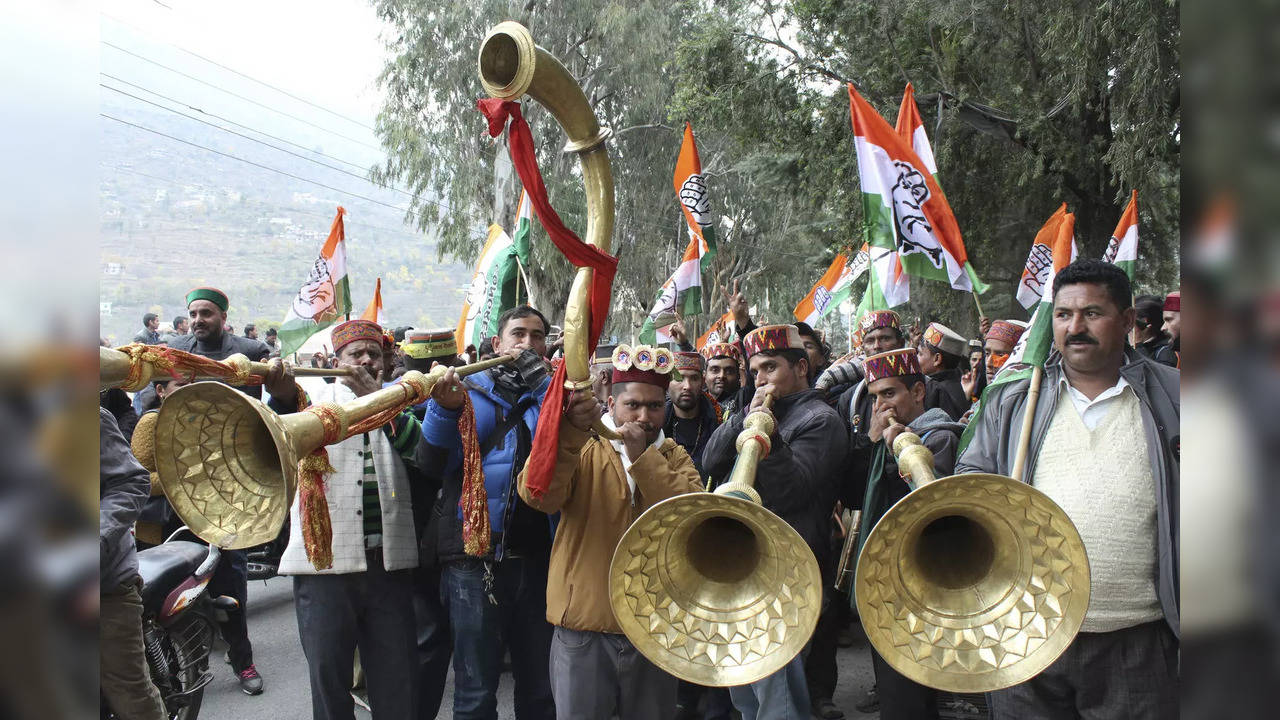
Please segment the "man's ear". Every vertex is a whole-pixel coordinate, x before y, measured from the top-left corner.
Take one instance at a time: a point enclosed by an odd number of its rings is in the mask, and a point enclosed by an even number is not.
[[[923,381],[914,384],[911,389],[912,396],[915,401],[923,404],[925,399],[927,387],[927,381]]]
[[[1122,319],[1124,324],[1126,337],[1133,331],[1136,323],[1136,308],[1131,307],[1122,312]]]
[[[614,410],[615,402],[615,397],[611,394],[607,398],[607,409],[612,416]]]
[[[495,354],[500,354],[501,350],[500,335],[494,335],[490,340],[492,349]]]

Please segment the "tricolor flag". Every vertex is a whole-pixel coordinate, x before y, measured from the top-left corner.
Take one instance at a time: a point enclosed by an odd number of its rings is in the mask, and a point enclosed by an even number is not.
[[[1043,294],[1026,329],[1013,349],[1008,360],[983,393],[983,398],[995,386],[1031,377],[1035,367],[1043,367],[1053,347],[1053,294],[1051,290]],[[1043,287],[1051,289],[1055,274],[1068,265],[1075,256],[1074,229],[1074,214],[1064,212],[1051,243],[1051,261],[1047,265],[1049,271]],[[957,456],[966,448],[972,437],[975,428],[979,425],[984,402],[980,402],[972,418],[962,435]]]
[[[827,270],[810,291],[796,306],[793,313],[797,320],[813,325],[822,317],[849,297],[855,280],[867,271],[870,263],[869,248],[865,243],[863,247],[850,262],[847,254],[843,252],[839,253]]]
[[[501,313],[517,304],[516,281],[519,272],[516,245],[499,225],[490,225],[488,238],[482,250],[465,300],[456,333],[459,349],[472,345],[478,347],[486,339],[496,336],[498,329],[498,319]]]
[[[956,220],[929,167],[906,141],[849,84],[848,88],[868,239],[870,245],[896,250],[906,273],[949,283],[954,289],[983,292],[987,286],[979,280],[968,258]]]
[[[339,206],[329,234],[292,303],[278,332],[282,356],[289,356],[298,350],[310,336],[327,327],[351,310],[351,302],[345,255],[344,207]]]
[[[700,250],[705,246],[700,236],[692,236],[677,269],[660,288],[652,308],[641,329],[639,337],[641,342],[650,344],[670,342],[674,339],[665,329],[681,316],[698,314],[701,310],[701,287]]]
[[[522,188],[518,205],[516,217],[516,229],[513,237],[513,241],[517,260],[521,267],[529,265],[531,256],[531,233],[533,214],[533,207],[526,193]]]
[[[673,185],[691,232],[703,242],[699,257],[702,270],[707,270],[716,253],[716,241],[714,229],[714,219],[710,211],[708,192],[690,123],[686,122],[683,140],[673,178]]]
[[[733,316],[730,312],[726,312],[711,325],[696,341],[695,348],[700,351],[709,343],[713,344],[723,342],[728,342],[731,335],[730,327],[733,320]]]
[[[931,175],[937,177],[937,165],[916,103],[914,99],[914,92],[912,84],[908,83],[904,91],[904,95],[899,108],[895,130],[900,136],[908,142]]]
[[[1069,233],[1073,232],[1074,218],[1067,211],[1067,206],[1064,202],[1038,232],[1034,239],[1017,288],[1016,297],[1023,307],[1029,310],[1039,302],[1053,274],[1075,259],[1078,253],[1075,245],[1074,238],[1070,238],[1070,257],[1055,265],[1055,260],[1063,260],[1054,256],[1054,248],[1067,217],[1071,217]]]
[[[1137,191],[1132,189],[1130,200],[1117,225],[1102,259],[1106,262],[1113,263],[1124,270],[1132,283],[1135,277],[1138,242],[1138,224]]]
[[[375,322],[386,330],[386,320],[383,309],[383,305],[380,291],[381,285],[381,280],[379,277],[376,282],[375,292],[373,297],[361,316],[361,319]]]
[[[910,297],[909,277],[903,269],[897,253],[892,250],[864,244],[864,248],[869,249],[871,270],[866,290],[858,305],[857,317],[869,310],[892,309],[909,301]]]

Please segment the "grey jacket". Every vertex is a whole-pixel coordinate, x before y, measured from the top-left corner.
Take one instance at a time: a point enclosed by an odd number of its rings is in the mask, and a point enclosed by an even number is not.
[[[759,463],[754,487],[761,497],[762,504],[792,526],[805,539],[821,565],[829,553],[828,520],[835,503],[838,482],[844,469],[848,453],[848,433],[836,412],[823,401],[816,390],[808,389],[778,399],[772,408],[778,424],[771,438],[772,447],[767,457]],[[737,457],[735,442],[743,427],[746,412],[737,412],[728,418],[712,435],[703,453],[703,471],[712,477],[716,485],[723,483],[730,473]]]
[[[150,487],[149,474],[133,456],[111,413],[100,407],[100,557],[101,587],[104,593],[110,594],[139,575],[134,538],[130,531],[149,495]]]
[[[1128,348],[1120,374],[1130,385],[1139,399],[1152,474],[1156,482],[1157,524],[1157,593],[1166,619],[1175,636],[1179,634],[1179,489],[1180,465],[1180,373],[1174,369],[1149,360]],[[958,459],[955,470],[957,474],[977,472],[1011,475],[1028,393],[1029,379],[990,387],[982,401],[983,408],[970,443]],[[1055,351],[1047,361],[1032,425],[1031,443],[1023,477],[1017,479],[1027,483],[1034,475],[1037,458],[1059,400],[1063,372],[1060,355]]]

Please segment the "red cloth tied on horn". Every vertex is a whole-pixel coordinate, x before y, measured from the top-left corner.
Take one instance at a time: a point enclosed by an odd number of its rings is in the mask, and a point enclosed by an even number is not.
[[[495,98],[478,100],[478,109],[487,117],[489,134],[495,138],[507,127],[511,157],[517,173],[542,225],[557,248],[574,266],[593,268],[593,274],[589,300],[590,318],[587,348],[595,347],[608,314],[612,283],[616,272],[617,258],[583,242],[575,233],[566,227],[550,203],[536,158],[530,130],[519,103]],[[557,455],[560,426],[567,400],[565,392],[566,368],[564,362],[558,362],[542,407],[555,409],[539,417],[531,452],[527,462],[526,488],[533,497],[541,497],[549,487]]]

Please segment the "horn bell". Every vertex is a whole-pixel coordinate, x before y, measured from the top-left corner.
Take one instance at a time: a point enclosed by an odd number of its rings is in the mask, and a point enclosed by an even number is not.
[[[693,493],[670,498],[653,506],[632,524],[619,542],[610,566],[610,603],[623,632],[646,658],[676,677],[705,686],[724,687],[746,684],[770,675],[791,661],[808,641],[815,628],[821,608],[821,579],[817,562],[801,536],[782,519],[750,500],[707,493]]]
[[[224,549],[246,548],[275,539],[287,516],[296,486],[298,458],[323,443],[309,431],[316,420],[308,412],[279,416],[263,403],[219,382],[198,382],[180,388],[164,400],[157,417],[155,442],[157,473],[161,486],[179,518],[200,538]]]
[[[1079,532],[1064,511],[1048,497],[1029,485],[998,474],[964,474],[929,482],[900,499],[869,532],[854,575],[857,608],[870,643],[886,662],[901,674],[923,685],[950,692],[975,693],[1003,689],[1033,677],[1057,659],[1076,636],[1090,601],[1089,562]]]

